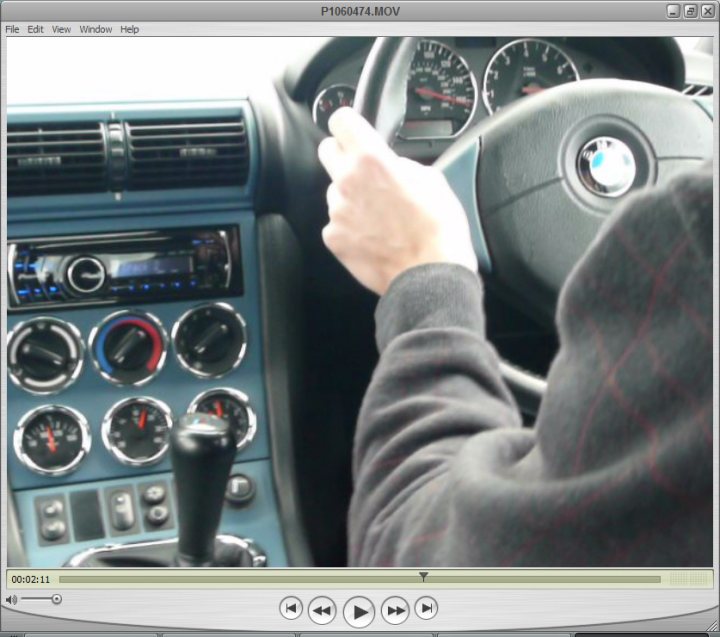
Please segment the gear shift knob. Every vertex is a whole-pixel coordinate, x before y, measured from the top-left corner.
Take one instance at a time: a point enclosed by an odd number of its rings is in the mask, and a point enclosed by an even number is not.
[[[171,430],[170,437],[171,460],[176,483],[179,529],[177,566],[209,566],[213,564],[215,541],[222,511],[225,489],[236,451],[236,441],[232,428],[226,420],[210,414],[195,413],[184,415]]]

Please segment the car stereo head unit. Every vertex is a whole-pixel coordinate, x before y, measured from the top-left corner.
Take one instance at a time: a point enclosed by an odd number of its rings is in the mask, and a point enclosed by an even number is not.
[[[240,254],[240,240],[238,228],[230,226],[221,228],[187,229],[30,239],[8,244],[10,311],[42,307],[58,307],[91,304],[110,304],[130,301],[136,303],[209,296],[240,295],[243,287]]]

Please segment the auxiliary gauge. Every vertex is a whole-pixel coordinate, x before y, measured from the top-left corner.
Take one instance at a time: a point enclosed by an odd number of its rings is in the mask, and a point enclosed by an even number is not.
[[[229,388],[219,388],[200,393],[188,407],[188,413],[200,413],[211,414],[227,420],[233,429],[236,437],[238,450],[245,449],[252,441],[257,431],[257,418],[250,405],[248,397],[242,392]]]
[[[58,405],[46,405],[28,412],[20,421],[14,433],[14,448],[17,456],[24,465],[33,472],[47,476],[62,476],[76,470],[83,458],[89,453],[91,446],[91,434],[86,418],[79,412],[71,408]]]
[[[124,399],[116,404],[107,412],[102,424],[102,439],[106,448],[122,464],[138,467],[157,463],[164,457],[169,445],[169,435],[173,422],[172,412],[166,404],[156,399],[145,397]]]
[[[312,117],[317,126],[322,129],[325,133],[329,132],[328,125],[328,121],[331,115],[341,107],[353,107],[356,89],[351,86],[342,84],[335,84],[324,89],[319,92],[314,101],[312,111]]]

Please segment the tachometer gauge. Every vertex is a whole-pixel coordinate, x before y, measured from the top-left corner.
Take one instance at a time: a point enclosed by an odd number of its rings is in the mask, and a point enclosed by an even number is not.
[[[319,92],[314,101],[312,112],[314,122],[325,132],[329,132],[328,125],[328,120],[333,113],[340,108],[345,106],[352,107],[355,95],[355,89],[349,85],[337,84],[328,87]]]
[[[558,85],[579,80],[577,68],[571,59],[555,45],[543,40],[528,38],[513,41],[500,48],[493,56],[488,64],[484,75],[482,96],[487,110],[491,114],[519,99]]]
[[[432,40],[422,39],[419,44],[410,69],[408,84],[407,106],[404,123],[398,135],[405,139],[454,137],[464,130],[471,120],[476,106],[477,91],[475,78],[466,61],[444,44]]]
[[[245,448],[253,441],[257,428],[257,421],[256,416],[250,405],[248,397],[242,392],[228,388],[218,388],[201,393],[194,399],[188,408],[188,413],[202,413],[211,414],[227,420],[233,428],[237,441],[238,450]]]
[[[56,405],[47,405],[30,411],[20,421],[14,435],[14,446],[17,456],[26,467],[38,474],[49,476],[62,476],[74,471],[89,451],[91,446],[91,433],[86,419],[80,412],[67,407]]]
[[[140,397],[125,399],[115,404],[107,413],[102,423],[102,439],[107,449],[119,462],[131,466],[145,466],[160,462],[169,447],[169,435],[173,422],[172,412],[166,404],[153,398]]]

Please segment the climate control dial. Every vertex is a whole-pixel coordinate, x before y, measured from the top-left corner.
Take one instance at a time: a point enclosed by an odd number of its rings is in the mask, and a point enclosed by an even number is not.
[[[217,378],[226,374],[237,367],[241,362],[245,354],[247,341],[245,321],[230,305],[223,303],[211,303],[190,310],[181,316],[173,327],[172,334],[176,355],[181,366],[197,376],[205,378]]]
[[[114,384],[140,386],[152,380],[161,370],[165,362],[167,351],[167,335],[160,321],[150,313],[123,310],[110,315],[91,331],[90,338],[90,347],[94,363],[103,378]]]
[[[8,336],[8,346],[7,351],[9,376],[15,384],[31,393],[45,395],[59,392],[74,382],[82,371],[84,352],[84,347],[80,333],[76,327],[62,320],[50,317],[39,317],[19,324]]]

